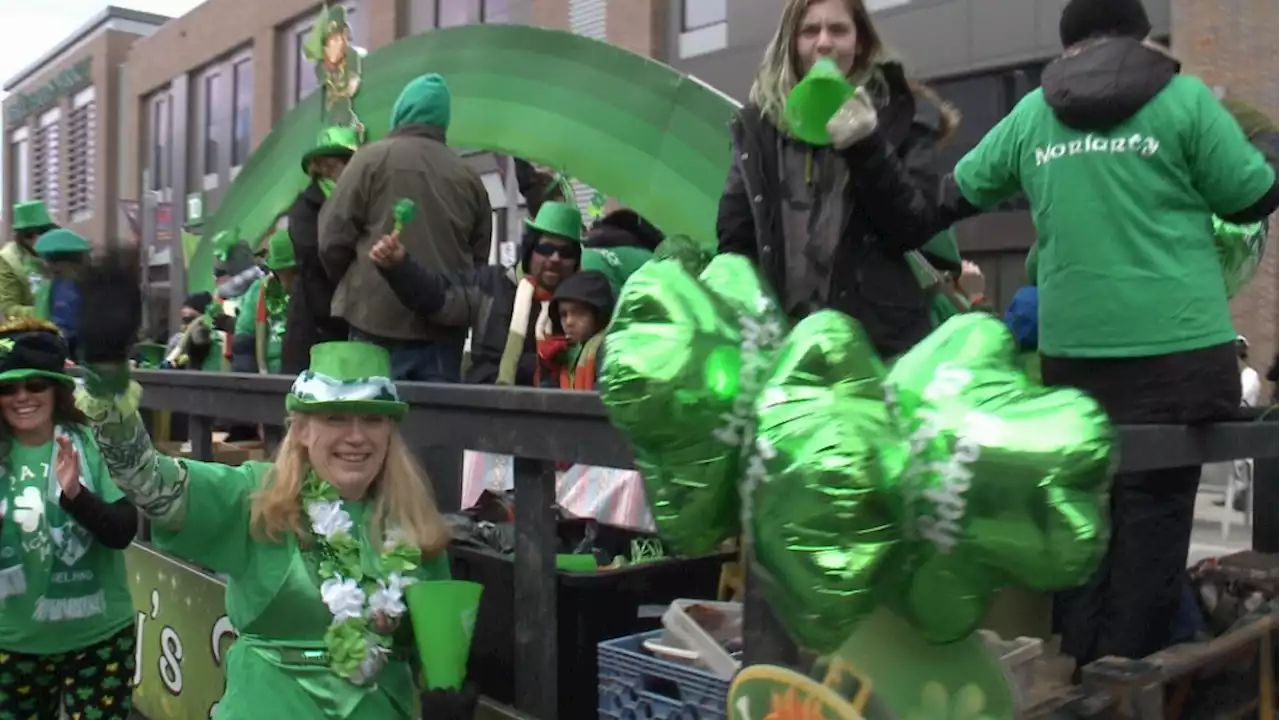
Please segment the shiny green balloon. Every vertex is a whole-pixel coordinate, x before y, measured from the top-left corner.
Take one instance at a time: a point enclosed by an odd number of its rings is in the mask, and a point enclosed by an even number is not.
[[[893,497],[883,492],[886,479],[883,473],[893,467],[881,455],[896,448],[881,386],[884,370],[873,348],[853,319],[834,311],[821,311],[798,323],[779,353],[774,373],[757,402],[757,443],[765,473],[751,495],[751,511],[748,520],[756,573],[767,601],[800,644],[823,653],[834,651],[877,604],[876,587],[885,578],[886,564],[900,537]]]
[[[1051,590],[1081,585],[1092,573],[1105,550],[1108,537],[1107,502],[1114,463],[1115,433],[1099,404],[1076,390],[1034,387],[1014,365],[1015,343],[1001,322],[983,313],[955,316],[896,362],[885,382],[902,435],[909,441],[909,456],[896,490],[905,503],[904,536],[911,547],[910,572],[898,578],[892,604],[929,639],[942,642],[966,637],[980,623],[992,592],[1006,584]]]
[[[1234,297],[1251,281],[1265,253],[1268,234],[1267,222],[1263,222],[1240,225],[1227,222],[1215,216],[1213,220],[1216,246],[1228,297]]]
[[[675,551],[688,555],[708,552],[739,531],[738,479],[754,435],[753,402],[785,330],[773,300],[748,260],[737,256],[721,256],[711,261],[701,280],[690,275],[678,262],[648,262],[632,275],[621,293],[606,340],[599,389],[613,424],[631,440],[658,532]]]

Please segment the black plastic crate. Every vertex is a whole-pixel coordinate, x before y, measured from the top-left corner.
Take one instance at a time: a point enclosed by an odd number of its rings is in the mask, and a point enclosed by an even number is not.
[[[665,605],[677,598],[715,598],[722,564],[733,559],[732,552],[694,558],[666,558],[618,569],[583,573],[558,572],[558,688],[559,710],[556,720],[596,720],[598,711],[597,684],[597,645],[602,641],[660,628],[661,617],[638,618],[639,608],[644,605]],[[497,552],[455,545],[449,551],[453,578],[484,584],[468,666],[468,678],[478,684],[482,693],[504,704],[514,703],[514,583],[512,559]],[[630,554],[631,540],[652,535],[599,524],[594,545],[609,556]],[[582,537],[581,528],[592,521],[562,520],[559,527],[562,545],[573,546],[575,537]]]

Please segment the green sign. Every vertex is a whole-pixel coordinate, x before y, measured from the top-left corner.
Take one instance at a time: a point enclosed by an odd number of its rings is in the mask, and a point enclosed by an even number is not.
[[[30,92],[17,95],[11,102],[6,110],[6,124],[13,125],[20,123],[30,115],[53,105],[62,97],[91,83],[91,58],[84,58],[72,66],[58,73],[54,78]]]
[[[217,579],[145,546],[135,544],[126,551],[126,560],[136,615],[137,649],[134,694],[134,707],[151,720],[192,720],[212,717],[225,688],[223,665],[227,651],[237,636],[224,611],[225,585]]]

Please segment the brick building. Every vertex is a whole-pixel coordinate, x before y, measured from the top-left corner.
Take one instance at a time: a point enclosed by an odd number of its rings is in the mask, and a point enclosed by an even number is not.
[[[14,203],[36,199],[45,201],[54,220],[99,243],[118,234],[117,189],[127,182],[118,174],[121,149],[119,121],[123,89],[120,69],[133,42],[154,32],[169,19],[162,16],[109,6],[63,41],[3,84],[8,96],[3,103],[3,125],[6,144],[3,192],[4,216]]]

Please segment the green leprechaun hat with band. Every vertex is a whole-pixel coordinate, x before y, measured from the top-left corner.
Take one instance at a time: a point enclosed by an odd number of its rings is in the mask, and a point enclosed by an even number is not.
[[[577,206],[572,204],[552,201],[544,203],[539,209],[536,217],[531,220],[526,218],[525,223],[527,227],[540,233],[563,238],[577,242],[582,242],[582,217],[581,212]]]
[[[292,413],[342,413],[384,415],[397,419],[403,418],[408,409],[408,404],[400,400],[397,389],[391,379],[390,356],[386,349],[369,343],[350,341],[337,341],[317,344],[311,349],[309,369],[302,372],[295,381],[286,400],[286,409]]]
[[[12,208],[12,217],[11,228],[14,232],[25,231],[46,231],[57,227],[56,223],[50,218],[46,205],[43,201],[36,200],[14,204]]]
[[[323,157],[339,157],[348,158],[354,154],[359,146],[358,134],[354,128],[349,127],[333,126],[321,130],[317,138],[316,145],[302,156],[301,165],[304,172],[309,172],[309,165],[312,159]]]
[[[275,231],[268,241],[265,265],[270,271],[280,271],[294,268],[296,264],[295,251],[288,230],[283,229]]]
[[[24,318],[0,324],[0,383],[14,382],[34,377],[45,377],[75,387],[75,379],[65,371],[69,353],[68,346],[55,325],[46,321],[29,318]]]

